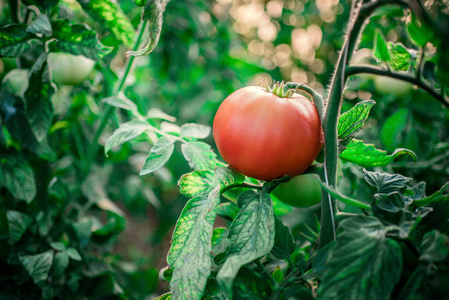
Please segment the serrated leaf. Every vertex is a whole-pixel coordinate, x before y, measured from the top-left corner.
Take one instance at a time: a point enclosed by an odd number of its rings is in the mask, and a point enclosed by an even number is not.
[[[182,175],[178,182],[178,187],[181,194],[188,197],[192,197],[207,194],[213,189],[214,189],[217,184],[215,180],[214,172],[209,170],[198,170]]]
[[[144,122],[135,120],[121,124],[114,132],[109,138],[106,143],[105,148],[105,156],[109,151],[110,149],[114,147],[122,144],[132,139],[133,139],[142,134],[149,128],[148,124]]]
[[[107,32],[112,34],[117,40],[122,42],[126,47],[130,47],[132,45],[135,35],[135,30],[131,22],[121,9],[119,5],[114,1],[92,0],[87,1],[79,1],[85,11]]]
[[[345,219],[339,224],[343,231],[337,238],[336,246],[331,249],[327,262],[328,269],[319,288],[319,298],[336,300],[341,299],[347,300],[356,299],[360,299],[361,294],[366,300],[389,299],[392,292],[401,275],[402,267],[402,251],[400,245],[394,240],[387,237],[387,228],[375,218],[358,215],[360,216]]]
[[[27,31],[27,24],[13,24],[0,28],[0,56],[7,57],[15,57],[20,55],[28,51],[31,48],[30,41],[35,37]]]
[[[397,156],[402,155],[411,155],[416,163],[417,159],[416,155],[413,151],[406,149],[397,149],[389,156],[385,150],[376,149],[374,145],[370,144],[365,144],[362,140],[352,139],[352,141],[348,144],[346,148],[339,156],[341,159],[355,163],[363,167],[373,167],[386,166],[390,164]]]
[[[51,101],[51,98],[55,91],[55,89],[49,77],[49,73],[46,69],[47,64],[46,60],[46,56],[45,54],[39,58],[43,61],[41,66],[36,66],[36,71],[30,75],[29,86],[25,92],[26,112],[27,118],[38,141],[41,141],[45,139],[48,131],[53,120],[54,112],[53,105]]]
[[[364,177],[368,184],[378,189],[378,193],[385,194],[396,192],[402,189],[402,188],[412,179],[399,174],[393,174],[377,172],[371,172],[363,169]]]
[[[374,198],[377,207],[383,210],[388,212],[395,213],[397,212],[404,207],[404,202],[402,196],[397,192],[392,192],[394,193],[384,194],[375,194],[373,198]]]
[[[51,22],[53,30],[53,37],[56,39],[48,44],[50,51],[55,52],[66,52],[75,55],[82,55],[95,61],[101,60],[102,57],[110,52],[110,48],[103,45],[98,39],[96,31],[88,29],[85,25],[79,24],[70,25],[68,20],[55,20]]]
[[[34,198],[36,194],[36,185],[33,171],[31,167],[23,160],[15,157],[11,155],[6,155],[0,159],[3,161],[0,165],[0,186],[4,187],[16,198],[21,200],[25,200],[27,203],[31,203]]]
[[[243,183],[245,179],[245,176],[232,169],[225,167],[221,166],[217,166],[214,171],[216,180],[222,189],[223,188],[228,187],[234,185]]]
[[[355,106],[348,111],[342,114],[339,118],[337,130],[338,130],[339,148],[340,152],[344,149],[354,136],[357,133],[361,130],[365,123],[368,117],[370,110],[376,103],[375,101],[371,100],[366,100],[356,104]]]
[[[118,95],[105,98],[102,101],[112,106],[119,108],[125,109],[131,111],[137,111],[137,107],[135,103],[133,102],[128,98],[121,92]]]
[[[408,71],[410,67],[411,59],[411,55],[408,51],[402,44],[398,43],[395,44],[390,42],[389,44],[390,46],[392,56],[390,57],[392,58],[390,64],[393,69],[397,71]]]
[[[202,139],[208,137],[212,129],[208,126],[192,123],[186,123],[181,126],[180,131],[180,136],[184,138],[197,138]]]
[[[229,231],[228,238],[230,242],[226,261],[216,276],[219,286],[230,296],[234,279],[242,266],[258,258],[267,254],[272,248],[274,244],[275,230],[275,225],[273,209],[269,194],[259,194],[253,191],[247,191],[240,195],[238,201],[240,203],[244,203],[238,215],[231,225]]]
[[[212,262],[212,258],[210,253],[212,249],[211,239],[213,230],[213,225],[216,215],[216,208],[220,202],[219,195],[219,188],[218,186],[207,196],[200,196],[190,199],[184,208],[178,221],[173,235],[172,244],[167,258],[167,262],[173,270],[173,276],[169,287],[174,299],[201,299],[209,276],[211,271]]]
[[[33,280],[35,284],[40,285],[44,284],[47,279],[52,265],[53,257],[53,250],[48,250],[46,252],[34,255],[25,255],[19,256],[19,260],[25,269]]]
[[[140,173],[141,176],[153,172],[161,167],[168,161],[172,154],[174,150],[174,141],[166,137],[162,137],[152,146],[150,153],[145,162]]]
[[[162,0],[151,0],[146,3],[143,11],[142,18],[143,21],[149,21],[149,32],[148,39],[145,46],[141,49],[137,51],[130,51],[126,52],[127,55],[138,56],[142,56],[150,54],[158,44],[162,28],[163,18],[163,14],[165,3],[162,3]]]
[[[431,195],[430,196],[419,199],[414,199],[413,204],[413,206],[417,207],[421,207],[429,204],[435,201],[437,201],[443,196],[444,192],[449,185],[449,182],[445,183],[442,188]]]
[[[390,62],[391,58],[391,55],[384,36],[380,29],[376,29],[375,35],[374,48],[374,56],[379,59],[386,62]]]
[[[202,142],[190,141],[190,142],[182,144],[182,151],[185,158],[189,163],[190,166],[195,169],[206,170],[213,170],[216,165],[216,154],[211,151],[211,146],[207,144]]]
[[[39,14],[34,21],[30,24],[28,26],[26,30],[31,33],[37,34],[41,34],[48,37],[52,35],[52,29],[50,21],[48,17],[44,14]]]
[[[31,224],[33,220],[32,219],[32,218],[25,214],[17,211],[16,211],[11,210],[7,211],[7,217],[9,232],[10,236],[14,243],[18,242],[27,229]]]
[[[296,244],[292,235],[288,227],[283,224],[279,218],[275,216],[275,238],[274,245],[271,251],[272,255],[279,259],[289,259],[296,249]]]
[[[175,122],[176,120],[176,118],[167,114],[161,110],[157,108],[151,108],[147,113],[146,118],[153,119],[160,119],[165,120],[171,122]]]
[[[426,233],[423,238],[419,249],[421,254],[419,258],[420,261],[425,261],[429,263],[436,263],[445,261],[449,255],[449,237],[444,235],[434,229],[433,231]]]

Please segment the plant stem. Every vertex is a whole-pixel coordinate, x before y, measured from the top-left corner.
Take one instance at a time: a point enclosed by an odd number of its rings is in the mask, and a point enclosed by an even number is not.
[[[106,126],[109,120],[115,111],[115,107],[108,105],[104,114],[101,119],[99,126],[96,131],[94,137],[89,146],[87,152],[87,158],[84,166],[82,172],[82,178],[83,182],[88,175],[92,164],[98,149],[98,141]],[[118,84],[114,90],[113,94],[116,95],[121,92],[125,84],[127,76],[130,72],[133,63],[135,58],[134,56],[130,56],[127,63],[125,70]],[[139,32],[135,39],[133,47],[133,51],[138,49],[142,39],[145,30],[147,26],[147,21],[141,21]]]
[[[347,78],[351,76],[364,73],[385,76],[402,80],[418,86],[440,102],[449,109],[449,102],[441,95],[429,86],[420,80],[413,76],[400,73],[396,73],[381,69],[376,67],[366,66],[347,66],[345,74]]]

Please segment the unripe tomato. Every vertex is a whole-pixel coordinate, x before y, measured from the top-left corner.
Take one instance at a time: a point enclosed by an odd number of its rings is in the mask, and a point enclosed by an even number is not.
[[[304,175],[300,175],[293,178],[289,181],[279,185],[272,191],[271,196],[281,201],[286,204],[297,207],[308,207],[315,204],[319,203],[321,200],[321,188],[318,177],[312,174],[306,174]]]
[[[2,88],[14,94],[19,96],[23,96],[28,86],[29,82],[29,70],[23,69],[13,69],[4,76],[2,83]]]
[[[301,173],[310,166],[322,148],[324,139],[321,125],[318,113],[313,103],[303,96],[295,93],[289,98],[282,98],[260,87],[250,86],[237,90],[225,99],[218,110],[213,123],[213,134],[218,149],[224,160],[231,166],[243,174],[261,180],[271,180],[288,175],[293,177]]]
[[[83,56],[77,56],[66,53],[50,53],[48,57],[50,62],[50,65],[52,73],[52,80],[56,83],[62,85],[76,85],[81,83],[86,80],[89,75],[92,71],[95,64],[94,61]]]

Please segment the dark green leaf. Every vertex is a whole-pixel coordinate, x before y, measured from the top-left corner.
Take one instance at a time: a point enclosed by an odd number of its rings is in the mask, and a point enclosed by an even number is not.
[[[17,211],[15,211],[9,210],[11,211],[7,211],[7,218],[9,231],[11,238],[12,239],[14,243],[18,242],[27,229],[31,224],[33,220],[32,219],[32,218],[25,214]]]
[[[377,207],[383,210],[388,212],[395,213],[397,212],[404,207],[404,205],[403,196],[397,192],[392,192],[394,193],[384,194],[375,194],[374,197],[375,202]]]
[[[398,144],[400,140],[400,135],[406,126],[408,119],[409,113],[409,109],[403,108],[398,110],[387,118],[382,126],[380,133],[380,139],[382,143],[388,151],[394,151]]]
[[[374,45],[374,56],[379,59],[386,62],[390,62],[391,58],[391,54],[384,37],[383,33],[378,29],[376,29]]]
[[[37,34],[41,34],[48,37],[52,35],[52,29],[50,21],[48,17],[44,14],[41,14],[36,17],[36,19],[27,27],[26,31],[32,33]]]
[[[42,66],[36,68],[39,70],[31,74],[28,87],[25,92],[26,108],[26,114],[34,134],[38,141],[42,141],[46,138],[48,130],[53,120],[54,112],[53,105],[51,101],[51,98],[55,91],[55,89],[50,80],[48,70],[46,70],[46,60],[44,59]],[[45,57],[45,55],[41,57]]]
[[[227,250],[228,245],[227,234],[227,229],[225,228],[215,228],[213,231],[212,237],[211,242],[212,240],[212,253],[214,254],[218,254],[223,252]]]
[[[110,149],[114,147],[122,144],[128,141],[137,137],[145,132],[145,130],[149,129],[149,125],[145,122],[140,121],[136,120],[131,121],[127,122],[120,125],[109,138],[106,143],[105,148],[105,156],[109,151]]]
[[[343,231],[337,238],[336,246],[330,250],[327,263],[328,269],[319,288],[319,295],[320,299],[342,299],[346,300],[359,299],[361,295],[368,300],[388,299],[400,277],[402,268],[402,254],[400,245],[394,240],[386,236],[388,229],[375,218],[358,215],[360,216],[345,219],[339,224]]]
[[[296,244],[294,240],[293,236],[287,226],[283,225],[282,221],[277,217],[275,215],[275,239],[273,248],[271,250],[271,254],[279,259],[289,259],[296,249]]]
[[[181,126],[180,130],[180,136],[184,138],[196,138],[203,139],[209,136],[211,129],[209,126],[202,125],[200,124],[190,123],[186,123]]]
[[[27,25],[23,24],[13,24],[0,28],[0,56],[9,57],[15,57],[20,55],[26,52],[31,48],[30,41],[35,37],[27,31]]]
[[[374,187],[378,190],[378,193],[385,194],[393,193],[400,190],[405,187],[405,186],[412,178],[405,177],[399,174],[394,174],[375,172],[371,172],[364,169],[364,178],[368,184]]]
[[[264,294],[265,283],[262,275],[255,271],[247,268],[242,268],[239,272],[233,285],[233,299],[238,300],[261,300],[266,299],[263,294]]]
[[[22,0],[23,3],[27,5],[34,5],[40,8],[41,11],[45,11],[46,10],[54,7],[58,4],[59,0]]]
[[[348,111],[344,113],[339,117],[338,126],[339,152],[341,152],[351,140],[357,132],[361,130],[364,124],[368,117],[371,108],[377,103],[372,100],[366,100],[356,104],[353,108]]]
[[[95,61],[101,60],[102,57],[110,52],[109,48],[105,46],[98,40],[97,33],[93,30],[88,29],[85,25],[78,24],[70,25],[68,20],[55,20],[51,22],[53,30],[53,37],[56,39],[48,44],[50,51],[55,52],[66,52],[75,55],[82,55]]]
[[[113,34],[116,39],[121,42],[128,48],[132,45],[135,35],[135,30],[129,19],[120,8],[120,6],[114,1],[95,0],[83,1],[79,0],[78,2],[82,5],[83,9],[101,26],[103,27],[106,32]]]
[[[30,276],[33,280],[35,284],[39,285],[43,285],[47,279],[52,265],[53,257],[53,250],[48,250],[46,252],[34,255],[25,255],[19,256],[19,260]]]
[[[230,242],[227,259],[217,275],[217,280],[221,288],[229,295],[235,278],[241,267],[246,264],[268,253],[272,248],[274,244],[275,232],[275,226],[274,215],[270,197],[267,193],[259,194],[252,191],[247,191],[240,195],[238,201],[240,203],[244,203],[242,208],[230,227],[228,238]]]
[[[449,182],[447,182],[442,188],[433,194],[427,197],[424,197],[420,199],[414,199],[413,204],[413,206],[420,207],[427,205],[435,201],[437,201],[443,196],[444,192],[449,185]]]
[[[216,154],[211,151],[211,146],[202,142],[198,142],[192,141],[185,144],[184,142],[182,145],[182,151],[185,158],[189,163],[192,168],[202,170],[213,170],[216,165]]]
[[[146,160],[144,165],[141,170],[140,175],[145,175],[155,171],[164,165],[168,161],[172,154],[174,150],[174,144],[173,140],[165,137],[161,137],[152,147],[149,155]]]
[[[434,33],[432,29],[431,29],[423,22],[416,17],[415,14],[411,14],[411,22],[407,24],[407,25],[406,29],[412,41],[416,43],[419,46],[423,48],[427,43],[428,42],[433,40],[434,38]]]
[[[21,200],[25,200],[27,203],[31,203],[34,198],[36,194],[36,185],[32,168],[23,160],[14,156],[10,155],[4,155],[0,160],[1,161],[0,168],[0,186],[4,186],[14,197]]]
[[[232,221],[235,219],[239,212],[240,211],[238,206],[235,203],[229,202],[225,203],[222,203],[218,206],[217,213],[221,217],[226,219]]]
[[[449,237],[441,234],[440,232],[434,230],[424,235],[422,242],[420,246],[420,252],[421,254],[419,258],[420,261],[425,261],[430,263],[434,263],[441,262],[445,261],[449,255]]]
[[[339,156],[341,159],[355,163],[363,167],[373,167],[386,166],[390,164],[397,156],[406,154],[412,156],[416,164],[417,159],[416,155],[413,151],[406,149],[397,149],[389,156],[386,151],[376,149],[374,145],[370,144],[365,144],[362,140],[352,139],[352,141],[348,144],[346,148]]]
[[[200,299],[203,294],[211,270],[212,262],[211,254],[212,246],[211,240],[213,229],[213,225],[216,215],[216,208],[219,203],[219,188],[218,186],[207,196],[200,196],[190,199],[184,208],[176,225],[172,240],[172,244],[167,258],[167,262],[173,270],[173,276],[170,285],[170,291],[175,299]]]
[[[82,259],[81,255],[79,253],[76,249],[72,248],[68,248],[67,251],[68,256],[72,259],[77,261],[81,261]]]
[[[312,291],[302,285],[294,285],[286,289],[283,295],[286,300],[294,300],[298,299],[305,300],[312,300],[316,298],[312,295]]]
[[[209,170],[196,170],[192,172],[182,175],[178,182],[178,186],[180,193],[188,197],[192,197],[207,194],[209,194],[212,189],[214,189],[217,184],[214,176],[214,172]]]
[[[69,257],[66,251],[62,252],[59,252],[54,255],[51,272],[52,272],[52,276],[61,276],[64,272],[68,266],[69,262]]]

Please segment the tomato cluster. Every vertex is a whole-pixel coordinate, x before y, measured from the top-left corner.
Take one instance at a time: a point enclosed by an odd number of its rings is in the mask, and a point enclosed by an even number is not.
[[[320,119],[317,111],[313,103],[302,95],[294,93],[285,97],[268,91],[261,87],[250,86],[239,89],[227,97],[220,106],[215,117],[213,127],[214,138],[218,149],[224,160],[231,166],[241,173],[254,178],[268,181],[288,175],[293,177],[302,173],[310,166],[322,148],[324,140]]]

